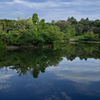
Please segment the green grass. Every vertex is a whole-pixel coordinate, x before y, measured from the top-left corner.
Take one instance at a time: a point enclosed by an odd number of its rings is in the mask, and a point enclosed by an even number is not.
[[[70,39],[73,39],[83,40],[87,40],[88,39],[83,36],[75,36]]]

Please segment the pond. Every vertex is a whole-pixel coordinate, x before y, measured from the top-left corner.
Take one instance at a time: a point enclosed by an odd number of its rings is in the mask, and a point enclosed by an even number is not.
[[[55,43],[52,49],[44,49],[24,50],[6,50],[0,49],[0,100],[100,100],[100,50],[100,45],[98,44],[86,44],[82,43],[76,44],[63,43],[59,44],[60,43]]]

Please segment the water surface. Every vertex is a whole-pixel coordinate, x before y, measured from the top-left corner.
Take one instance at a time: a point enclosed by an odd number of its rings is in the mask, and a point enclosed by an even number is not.
[[[100,52],[100,46],[97,44],[55,44],[53,49],[45,49],[25,50],[0,50],[0,100],[100,100],[100,55],[99,50]]]

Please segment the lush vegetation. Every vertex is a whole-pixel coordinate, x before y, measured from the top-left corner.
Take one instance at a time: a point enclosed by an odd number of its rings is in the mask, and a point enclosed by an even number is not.
[[[45,23],[45,20],[43,19],[39,21],[38,15],[36,14],[37,13],[33,14],[32,18],[26,19],[20,19],[19,17],[17,21],[13,20],[14,21],[8,20],[1,20],[1,23],[0,28],[1,26],[0,33],[0,40],[1,40],[3,44],[8,45],[23,46],[30,46],[34,45],[38,46],[45,45],[53,44],[55,40],[56,41],[60,41],[63,40],[63,32],[61,32],[59,27],[56,25],[49,24]],[[7,33],[7,29],[11,28],[12,27],[13,27],[13,31],[12,29],[11,31]]]
[[[78,21],[73,17],[70,18],[70,17],[66,20],[68,21],[63,20],[61,21],[55,22],[56,25],[60,27],[61,31],[65,33],[67,38],[69,37],[70,38],[74,39],[87,40],[92,41],[90,40],[95,41],[100,41],[100,20],[96,19],[98,20],[92,21],[87,18],[85,19],[82,18],[80,21]],[[52,22],[54,22],[53,20]]]
[[[54,41],[57,41],[68,40],[73,37],[75,38],[82,39],[98,41],[100,40],[100,20],[98,20],[92,21],[87,18],[85,19],[82,18],[80,21],[78,21],[73,17],[70,18],[70,17],[66,20],[61,20],[54,22],[56,21],[52,20],[51,23],[46,23],[44,19],[39,20],[38,16],[35,12],[32,17],[33,18],[26,19],[22,19],[18,17],[18,20],[10,20],[4,19],[0,20],[0,44],[3,45],[7,45],[24,46],[29,46],[36,45],[34,46],[49,45],[54,44]],[[12,28],[10,32],[6,30],[10,29],[8,28]],[[79,37],[74,37],[77,36]]]

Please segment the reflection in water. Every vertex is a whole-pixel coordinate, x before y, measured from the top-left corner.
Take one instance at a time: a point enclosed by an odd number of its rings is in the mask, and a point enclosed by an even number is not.
[[[99,100],[100,98],[100,90],[99,86],[100,82],[100,70],[99,63],[100,55],[99,50],[100,52],[100,46],[97,44],[67,44],[69,43],[63,44],[65,43],[59,44],[59,46],[56,42],[53,49],[45,49],[39,50],[41,49],[29,50],[7,50],[9,51],[4,50],[0,50],[0,79],[0,100],[5,100],[8,98],[11,100],[15,99],[14,100],[33,100],[84,100]],[[17,76],[19,75],[20,77]]]
[[[29,73],[30,71],[31,75],[33,75],[34,78],[37,78],[39,73],[40,72],[44,73],[46,68],[50,66],[56,66],[64,59],[61,57],[66,57],[68,61],[69,60],[72,61],[77,57],[81,58],[79,59],[81,60],[85,59],[86,60],[89,58],[100,59],[100,52],[99,54],[100,46],[97,44],[93,45],[93,44],[63,44],[57,45],[59,44],[55,43],[54,50],[52,49],[45,49],[39,50],[41,49],[29,50],[13,50],[15,51],[11,50],[7,51],[5,50],[1,50],[0,55],[0,68],[3,68],[4,66],[9,67],[7,66],[11,66],[10,69],[16,70],[20,77],[23,73],[23,75],[26,75],[28,71]]]
[[[26,72],[30,72],[32,76],[33,75],[34,78],[37,78],[39,73],[40,72],[44,73],[46,68],[53,65],[54,66],[58,66],[56,65],[60,63],[59,62],[63,60],[62,57],[62,52],[61,52],[58,50],[55,51],[51,50],[47,49],[49,50],[30,50],[26,51],[28,50],[12,51],[3,51],[3,53],[1,54],[3,54],[0,60],[1,60],[0,65],[1,68],[10,66],[9,70],[10,69],[12,69],[17,71],[17,74],[18,72],[20,77],[22,74],[25,75],[28,73]]]

